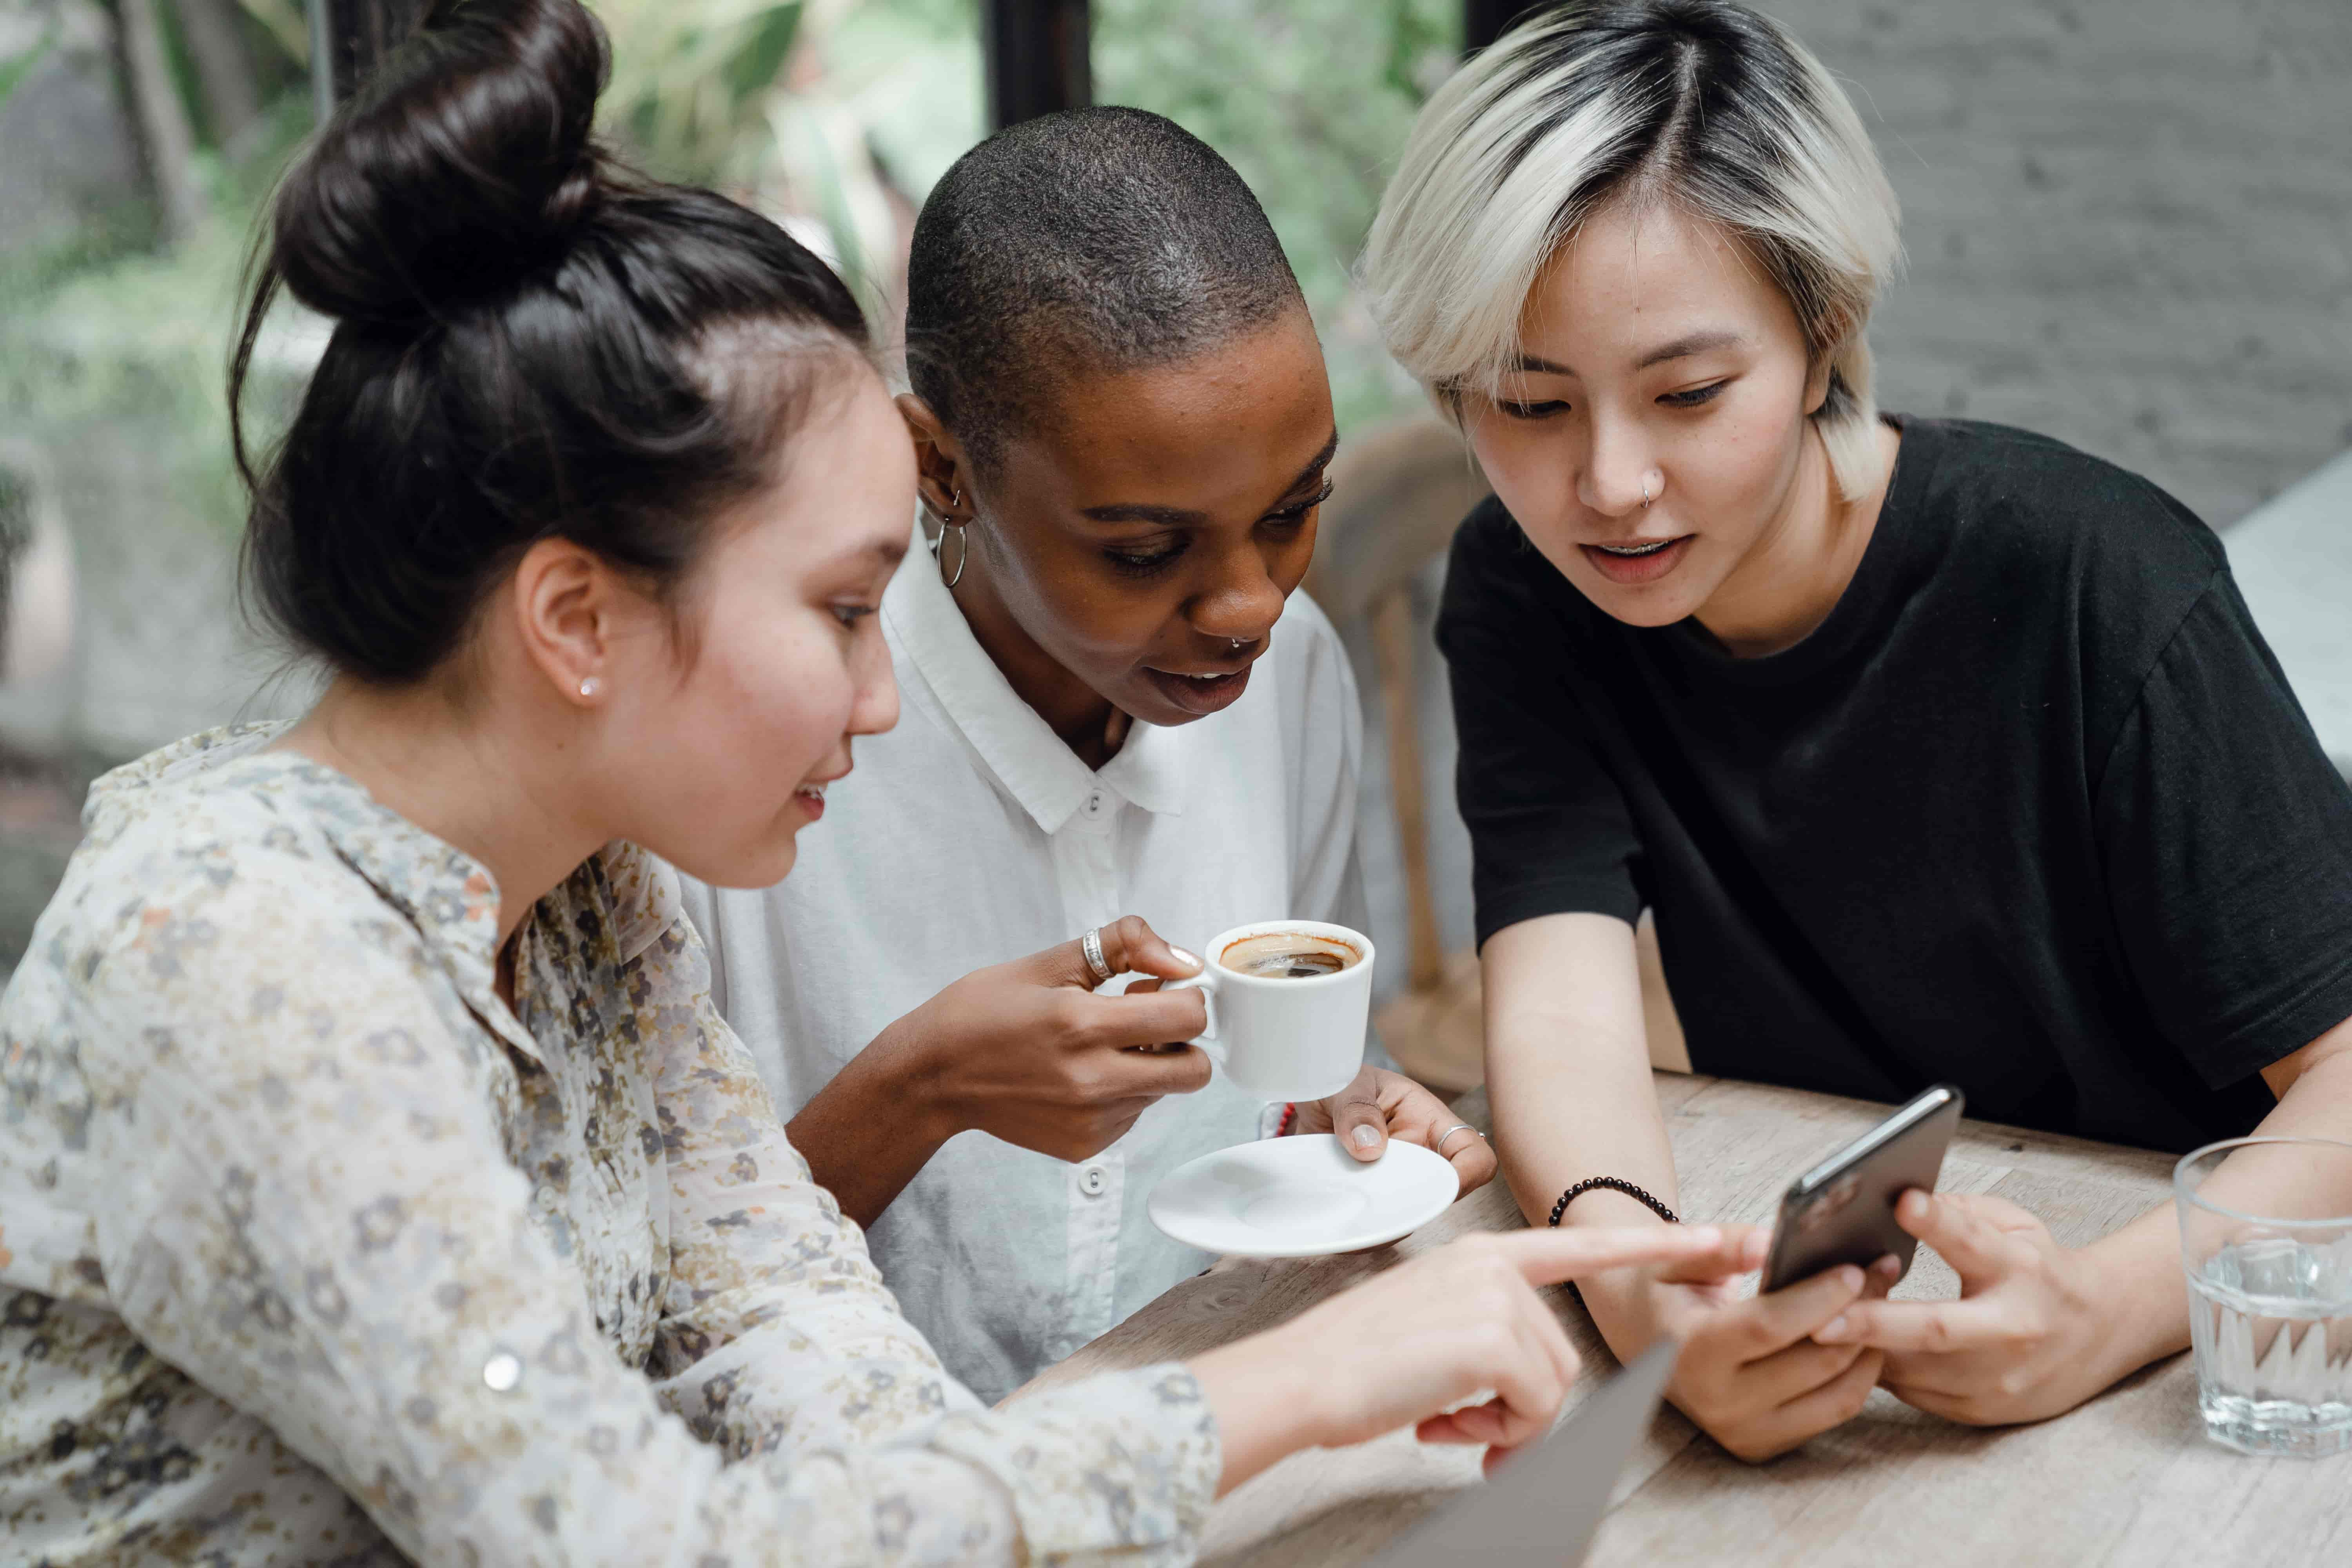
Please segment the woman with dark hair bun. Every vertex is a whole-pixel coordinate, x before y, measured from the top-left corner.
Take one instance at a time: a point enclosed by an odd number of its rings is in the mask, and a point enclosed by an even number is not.
[[[776,227],[712,194],[641,182],[609,165],[588,137],[605,46],[576,0],[446,0],[321,135],[281,190],[244,345],[280,286],[338,323],[289,431],[255,479],[247,580],[258,606],[333,677],[302,721],[197,735],[107,776],[91,791],[88,836],[0,1004],[0,1500],[12,1559],[52,1564],[1180,1563],[1213,1497],[1297,1447],[1351,1443],[1418,1420],[1424,1438],[1508,1446],[1546,1429],[1576,1360],[1534,1288],[1588,1268],[1664,1262],[1717,1274],[1752,1259],[1759,1237],[1715,1230],[1491,1238],[1433,1252],[1276,1331],[1193,1361],[1094,1378],[991,1413],[949,1376],[885,1291],[857,1230],[808,1176],[744,1050],[710,1005],[704,950],[680,913],[678,873],[763,884],[782,876],[857,737],[889,726],[898,702],[873,610],[908,539],[914,457],[843,286]]]

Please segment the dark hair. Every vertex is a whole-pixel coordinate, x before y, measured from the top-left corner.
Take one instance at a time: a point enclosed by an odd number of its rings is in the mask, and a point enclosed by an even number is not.
[[[576,0],[436,0],[416,31],[331,120],[278,190],[229,382],[236,460],[253,494],[243,574],[249,605],[296,646],[369,681],[407,683],[432,672],[460,646],[484,593],[538,539],[569,538],[665,590],[688,567],[716,513],[776,478],[783,440],[829,363],[868,352],[864,317],[837,277],[774,224],[714,193],[643,180],[616,166],[590,134],[608,62],[603,30]],[[257,332],[280,285],[337,324],[289,430],[257,479],[237,412]]]
[[[1268,322],[1304,300],[1276,235],[1249,187],[1217,153],[1168,119],[1131,108],[1095,108],[1034,118],[990,137],[954,163],[925,201],[913,233],[908,279],[907,344],[909,382],[982,466],[994,461],[1008,433],[1038,426],[1056,377],[1076,371],[1127,369],[1189,358]]]

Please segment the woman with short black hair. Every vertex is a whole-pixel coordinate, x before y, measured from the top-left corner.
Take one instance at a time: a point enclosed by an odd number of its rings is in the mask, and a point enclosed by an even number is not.
[[[1473,834],[1493,1111],[1505,1171],[1531,1220],[1653,1222],[1675,1201],[1672,1156],[1648,1079],[1632,922],[1654,907],[1665,973],[1696,1069],[1888,1101],[1950,1079],[1981,1117],[2175,1150],[2252,1130],[2352,1134],[2352,795],[2328,763],[2237,595],[2218,541],[2156,486],[2049,439],[1988,425],[1879,415],[1864,331],[1896,256],[1896,205],[1856,113],[1832,76],[1778,25],[1730,0],[1591,0],[1543,9],[1469,63],[1423,110],[1371,234],[1366,281],[1391,349],[1461,427],[1496,491],[1457,535],[1440,625],[1460,726],[1459,800]],[[2086,1248],[2064,1249],[2023,1209],[1989,1197],[1917,1194],[1900,1218],[1960,1268],[1961,1302],[1877,1302],[1861,1270],[1835,1271],[1751,1302],[1624,1275],[1583,1290],[1621,1355],[1667,1331],[1686,1341],[1672,1396],[1735,1452],[1761,1458],[1844,1419],[1880,1381],[1920,1406],[1979,1423],[2032,1419],[2068,1408],[2189,1338],[2174,1222],[2159,1210]]]
[[[1283,1125],[1283,1118],[1181,1046],[1206,1025],[1199,994],[1157,988],[1198,966],[1178,947],[1253,921],[1283,919],[1367,925],[1354,835],[1361,710],[1338,633],[1298,586],[1310,563],[1338,434],[1317,331],[1274,230],[1244,180],[1214,150],[1160,115],[1110,106],[1027,120],[967,152],[929,193],[912,235],[908,289],[908,421],[939,549],[895,579],[878,616],[908,708],[898,729],[865,747],[865,767],[793,879],[766,889],[688,889],[688,907],[713,954],[714,994],[787,1112],[795,1143],[862,1225],[894,1292],[958,1376],[989,1397],[1008,1393],[1214,1260],[1150,1223],[1147,1199],[1175,1167]],[[1354,1159],[1379,1160],[1392,1136],[1436,1150],[1468,1192],[1495,1172],[1484,1138],[1410,1079],[1372,1065],[1344,1090],[1289,1115],[1293,1130],[1337,1133]],[[1091,930],[1108,951],[1097,971],[1080,945]]]

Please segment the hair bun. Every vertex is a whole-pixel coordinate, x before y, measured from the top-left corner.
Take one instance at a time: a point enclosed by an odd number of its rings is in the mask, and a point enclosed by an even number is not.
[[[289,174],[275,201],[272,260],[297,300],[341,320],[407,321],[494,292],[556,257],[601,199],[603,159],[591,138],[595,103],[605,79],[608,52],[601,27],[577,0],[435,0],[415,34],[394,51],[326,125],[305,158]]]

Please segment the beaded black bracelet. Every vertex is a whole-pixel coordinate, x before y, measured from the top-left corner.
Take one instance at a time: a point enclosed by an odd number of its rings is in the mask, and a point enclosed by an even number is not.
[[[1617,1191],[1632,1197],[1647,1206],[1669,1224],[1680,1223],[1678,1216],[1670,1207],[1641,1187],[1626,1180],[1611,1176],[1598,1176],[1580,1181],[1566,1190],[1553,1207],[1549,1223],[1553,1227],[1559,1226],[1569,1205],[1577,1197],[1589,1191],[1602,1189]]]

